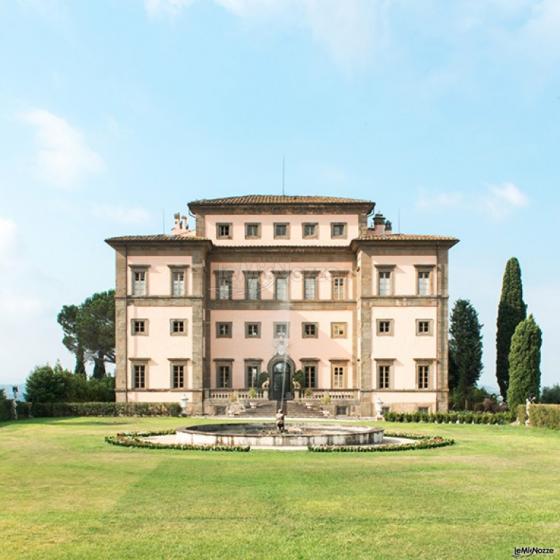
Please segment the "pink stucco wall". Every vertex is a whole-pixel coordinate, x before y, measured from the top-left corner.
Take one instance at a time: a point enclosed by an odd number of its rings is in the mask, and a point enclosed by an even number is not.
[[[373,293],[377,295],[377,282],[378,276],[376,266],[395,266],[394,271],[394,295],[416,295],[417,291],[417,267],[424,265],[434,268],[437,263],[437,257],[434,255],[424,255],[420,256],[412,255],[377,255],[371,258],[373,269]],[[434,270],[432,278],[433,293],[437,293],[438,288],[436,275]]]
[[[156,296],[169,296],[171,292],[171,271],[170,266],[183,266],[188,267],[186,273],[186,295],[190,295],[192,287],[192,257],[188,255],[151,255],[147,256],[143,255],[128,255],[127,284],[127,290],[130,295],[131,291],[132,267],[149,265],[147,295]]]

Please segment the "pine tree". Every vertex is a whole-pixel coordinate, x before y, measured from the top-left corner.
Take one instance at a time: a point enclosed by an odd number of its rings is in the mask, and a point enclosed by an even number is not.
[[[506,400],[509,380],[509,356],[512,337],[518,324],[526,318],[526,305],[523,300],[523,291],[520,266],[517,258],[511,258],[507,263],[503,278],[501,297],[498,310],[496,344],[496,376],[502,397]]]
[[[468,300],[458,300],[455,304],[451,315],[449,348],[450,354],[450,364],[452,364],[453,373],[452,377],[453,399],[456,408],[463,408],[466,403],[482,372],[482,337],[481,330],[482,326],[479,322],[478,313]]]
[[[541,374],[540,370],[542,335],[541,330],[531,314],[527,319],[519,323],[512,338],[509,358],[510,372],[510,381],[507,396],[507,400],[510,410],[515,410],[519,404],[524,404],[527,398],[538,397],[540,393],[540,382]]]

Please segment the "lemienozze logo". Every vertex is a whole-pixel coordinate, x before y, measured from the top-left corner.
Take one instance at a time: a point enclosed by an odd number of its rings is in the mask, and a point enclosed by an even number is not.
[[[542,555],[552,555],[555,553],[555,549],[551,548],[526,547],[516,547],[512,555],[514,559],[515,558],[528,558],[533,556]]]

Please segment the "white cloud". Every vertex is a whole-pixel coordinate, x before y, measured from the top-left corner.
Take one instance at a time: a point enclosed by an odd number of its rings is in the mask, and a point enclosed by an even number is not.
[[[149,212],[142,208],[138,207],[122,207],[111,205],[94,205],[92,208],[92,215],[97,218],[121,224],[140,224],[149,221],[151,217]]]
[[[39,176],[59,187],[67,189],[76,186],[82,178],[90,174],[102,171],[105,166],[101,156],[88,146],[81,131],[73,127],[63,118],[43,109],[32,109],[23,115],[23,120],[35,128],[37,146],[36,163]]]
[[[2,266],[2,260],[11,254],[15,247],[16,239],[16,224],[13,220],[0,217],[0,266]]]
[[[458,207],[464,203],[464,197],[462,193],[458,192],[429,193],[422,189],[417,201],[417,208],[425,210],[433,209],[450,208]]]
[[[273,19],[277,22],[288,22],[307,29],[315,41],[326,49],[336,62],[345,65],[361,64],[366,62],[377,43],[383,40],[386,35],[387,12],[396,0],[217,0],[213,2],[240,19],[256,22],[267,23]],[[145,0],[145,9],[149,16],[153,17],[160,14],[176,17],[196,0]]]
[[[513,210],[525,207],[529,204],[529,200],[526,194],[521,191],[519,187],[512,183],[505,183],[501,185],[489,186],[486,194],[480,198],[481,208],[488,213],[492,217],[496,219],[502,219],[508,216]]]

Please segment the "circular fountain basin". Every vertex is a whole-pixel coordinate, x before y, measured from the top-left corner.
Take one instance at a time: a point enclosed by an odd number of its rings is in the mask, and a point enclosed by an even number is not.
[[[286,424],[286,430],[279,434],[274,423],[229,423],[227,424],[208,424],[191,426],[177,430],[176,435],[177,443],[200,445],[248,446],[255,448],[301,449],[310,446],[339,446],[362,445],[375,445],[383,443],[384,430],[380,428],[374,428],[363,426],[351,426],[320,424]]]

